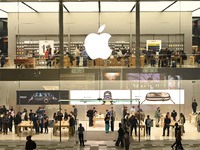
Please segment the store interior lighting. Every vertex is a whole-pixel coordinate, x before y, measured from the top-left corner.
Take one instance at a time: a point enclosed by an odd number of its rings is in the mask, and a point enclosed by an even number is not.
[[[101,2],[95,1],[82,1],[84,2],[79,1],[77,2],[63,2],[63,7],[66,8],[62,10],[65,12],[135,12],[135,2],[129,1],[124,2],[120,1],[99,1]],[[199,12],[200,5],[200,1],[147,1],[141,1],[140,4],[140,11],[143,12],[162,12],[164,9],[164,12],[176,11],[180,12],[187,11],[191,11],[193,16],[200,16],[200,10]],[[59,2],[0,2],[0,18],[4,18],[8,16],[4,12],[11,13],[26,12],[28,13],[33,12],[37,13],[46,12],[50,13],[51,12],[59,12]]]

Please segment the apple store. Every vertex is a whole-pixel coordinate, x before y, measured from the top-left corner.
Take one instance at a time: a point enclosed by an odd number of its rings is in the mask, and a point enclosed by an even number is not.
[[[12,117],[7,134],[3,131],[3,123],[0,127],[0,140],[25,142],[25,137],[31,134],[34,140],[51,142],[68,141],[73,138],[78,142],[77,130],[80,123],[85,127],[85,141],[111,141],[116,140],[118,135],[118,123],[124,123],[125,118],[129,122],[131,116],[135,116],[138,122],[137,127],[137,137],[134,133],[129,137],[135,141],[161,141],[165,140],[174,141],[175,137],[174,125],[178,122],[182,130],[182,140],[199,141],[199,126],[198,121],[200,109],[200,96],[199,92],[200,86],[199,66],[200,62],[200,1],[190,1],[156,0],[152,1],[142,0],[137,1],[125,0],[121,1],[103,0],[89,0],[85,1],[73,0],[67,1],[43,0],[39,1],[33,0],[18,1],[12,0],[0,1],[0,58],[1,62],[0,73],[0,119]],[[43,118],[48,118],[47,134],[37,133],[36,129],[30,114],[37,116],[38,111]],[[105,118],[107,114],[114,111],[114,129],[106,134],[105,127]],[[166,114],[171,119],[169,136],[162,136]],[[145,121],[148,114],[152,120],[151,135],[147,137]],[[72,130],[68,119],[64,118],[65,112],[76,121],[74,136],[71,136]],[[18,112],[22,121],[15,125],[15,118]],[[86,114],[90,109],[93,113],[92,122]],[[174,109],[177,113],[176,120],[171,115]],[[155,115],[160,108],[159,121]],[[54,118],[63,113],[62,120]],[[194,104],[194,99],[198,106],[193,109]],[[42,124],[42,132],[46,131]],[[182,114],[185,121],[181,122]],[[4,106],[7,110],[4,114]],[[96,134],[101,135],[96,138]]]

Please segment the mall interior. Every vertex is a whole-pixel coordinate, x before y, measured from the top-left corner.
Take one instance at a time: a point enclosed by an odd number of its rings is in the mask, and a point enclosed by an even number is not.
[[[0,148],[9,149],[19,148],[23,150],[26,136],[31,134],[33,139],[39,143],[40,149],[48,149],[42,141],[58,146],[54,149],[61,148],[58,142],[65,141],[65,149],[79,149],[77,131],[75,136],[70,136],[69,125],[60,125],[53,118],[54,113],[67,111],[67,113],[74,112],[74,106],[78,109],[76,131],[80,122],[85,128],[86,149],[95,149],[96,144],[101,149],[115,149],[115,141],[118,135],[118,124],[122,121],[124,105],[129,112],[133,105],[137,111],[141,109],[145,116],[143,121],[139,119],[140,124],[137,129],[138,135],[131,135],[131,148],[142,149],[152,149],[141,142],[146,142],[156,149],[154,145],[160,145],[160,149],[167,147],[171,149],[170,145],[175,139],[174,128],[170,127],[169,136],[163,136],[164,119],[167,113],[171,114],[174,109],[177,113],[177,122],[186,129],[181,138],[191,144],[185,144],[186,149],[198,149],[199,134],[198,129],[198,118],[199,106],[194,114],[192,107],[194,99],[200,106],[200,72],[199,68],[200,60],[200,1],[148,0],[121,0],[117,1],[107,0],[63,0],[59,1],[53,0],[28,0],[22,1],[6,0],[0,2],[0,58],[1,62],[0,73],[0,106],[5,106],[9,111],[12,106],[16,115],[18,111],[23,113],[26,108],[28,115],[31,109],[35,113],[39,107],[45,110],[45,114],[49,119],[49,134],[35,134],[31,121],[23,121],[18,126],[16,135],[14,128],[14,121],[12,127],[14,131],[0,135],[0,140],[6,143],[0,144]],[[114,132],[105,133],[105,120],[106,110],[111,111],[111,107],[115,112]],[[153,121],[151,129],[151,136],[146,136],[145,121],[148,114]],[[90,127],[87,111],[95,106],[94,125]],[[160,108],[161,117],[158,128],[155,115],[156,109]],[[185,115],[185,124],[180,123],[180,113]],[[14,144],[9,143],[11,140]]]

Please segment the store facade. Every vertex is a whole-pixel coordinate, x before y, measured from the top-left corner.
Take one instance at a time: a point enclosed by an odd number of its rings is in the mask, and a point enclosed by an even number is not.
[[[155,49],[156,55],[161,48],[168,48],[174,51],[184,50],[188,54],[188,58],[184,63],[185,65],[190,64],[190,56],[192,52],[192,11],[182,11],[183,8],[181,2],[177,2],[179,7],[178,11],[162,11],[167,7],[163,7],[160,11],[142,11],[144,2],[130,2],[132,8],[122,12],[118,11],[109,12],[103,9],[107,2],[101,2],[101,11],[85,12],[73,11],[71,13],[67,2],[63,3],[65,7],[61,8],[62,3],[41,2],[41,5],[52,4],[56,9],[52,12],[48,11],[34,12],[22,12],[21,2],[16,4],[17,11],[8,13],[8,54],[11,64],[15,65],[15,58],[34,57],[38,60],[36,64],[38,68],[30,69],[19,68],[15,69],[2,69],[1,78],[1,103],[8,108],[13,106],[16,111],[23,111],[24,108],[35,111],[41,106],[45,107],[46,113],[53,120],[53,113],[59,110],[59,100],[66,100],[66,104],[62,104],[62,110],[67,109],[68,113],[73,110],[72,105],[75,105],[79,111],[78,120],[88,122],[86,114],[87,110],[93,107],[101,114],[105,114],[107,108],[109,111],[113,106],[116,113],[116,120],[120,121],[122,117],[121,109],[125,104],[129,109],[133,104],[136,108],[139,103],[144,112],[153,118],[156,108],[160,106],[163,114],[176,110],[178,114],[184,113],[188,121],[192,112],[191,104],[194,98],[199,100],[200,96],[198,92],[199,87],[198,68],[177,68],[170,68],[144,67],[141,55],[145,49]],[[85,48],[84,41],[87,35],[91,33],[98,33],[98,29],[105,23],[105,28],[102,32],[110,34],[109,45],[112,50],[127,49],[135,59],[135,64],[131,66],[126,65],[116,66],[109,65],[107,61],[112,62],[110,57],[100,65],[100,61],[92,62],[99,65],[89,64],[89,60],[87,66],[74,66],[66,67],[64,57],[68,53],[75,55],[76,47]],[[45,52],[48,46],[52,47],[52,52],[57,51],[61,52],[58,56],[60,63],[57,68],[46,68],[46,63]],[[44,100],[38,102],[35,97],[35,102],[29,100],[37,94],[46,92],[50,93],[52,99]],[[159,99],[151,99],[148,94],[153,93],[161,96]],[[107,91],[113,94],[109,99],[103,94]],[[27,2],[34,9],[34,3]],[[104,100],[108,101],[108,104],[102,105]],[[164,6],[168,6],[174,2],[169,2]],[[195,128],[195,122],[189,124]],[[98,5],[97,1],[90,4]],[[164,99],[160,94],[164,94]],[[91,129],[87,127],[88,132]],[[58,137],[52,139],[55,141]],[[102,131],[105,128],[101,127]],[[56,99],[56,101],[51,100]]]

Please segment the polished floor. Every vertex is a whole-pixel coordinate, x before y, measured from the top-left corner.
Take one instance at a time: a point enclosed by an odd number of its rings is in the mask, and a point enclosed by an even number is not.
[[[85,133],[85,147],[80,147],[78,143],[78,138],[76,134],[74,137],[68,138],[68,129],[64,128],[61,129],[62,133],[61,140],[59,135],[59,131],[57,131],[56,135],[53,135],[53,129],[49,127],[49,133],[47,134],[42,133],[33,135],[32,139],[37,142],[37,149],[42,150],[48,149],[55,150],[59,150],[63,149],[70,150],[77,150],[81,149],[86,150],[107,150],[124,149],[115,146],[115,142],[117,137],[118,121],[115,122],[115,132],[105,133],[104,125],[104,121],[97,121],[94,127],[89,127],[87,121],[81,121],[78,123],[82,123],[86,130]],[[170,130],[170,135],[162,137],[162,127],[152,127],[152,133],[150,137],[143,136],[143,128],[141,131],[141,137],[137,136],[132,136],[131,141],[130,149],[133,150],[171,150],[171,145],[174,141],[174,131],[172,127]],[[12,132],[9,131],[7,135],[0,134],[0,150],[19,150],[23,149],[26,141],[26,136],[30,134],[30,129],[27,131],[25,130],[21,132],[20,136],[18,136]],[[194,124],[193,120],[191,123],[187,122],[185,126],[186,133],[183,134],[182,139],[183,146],[185,150],[200,150],[200,134]]]

